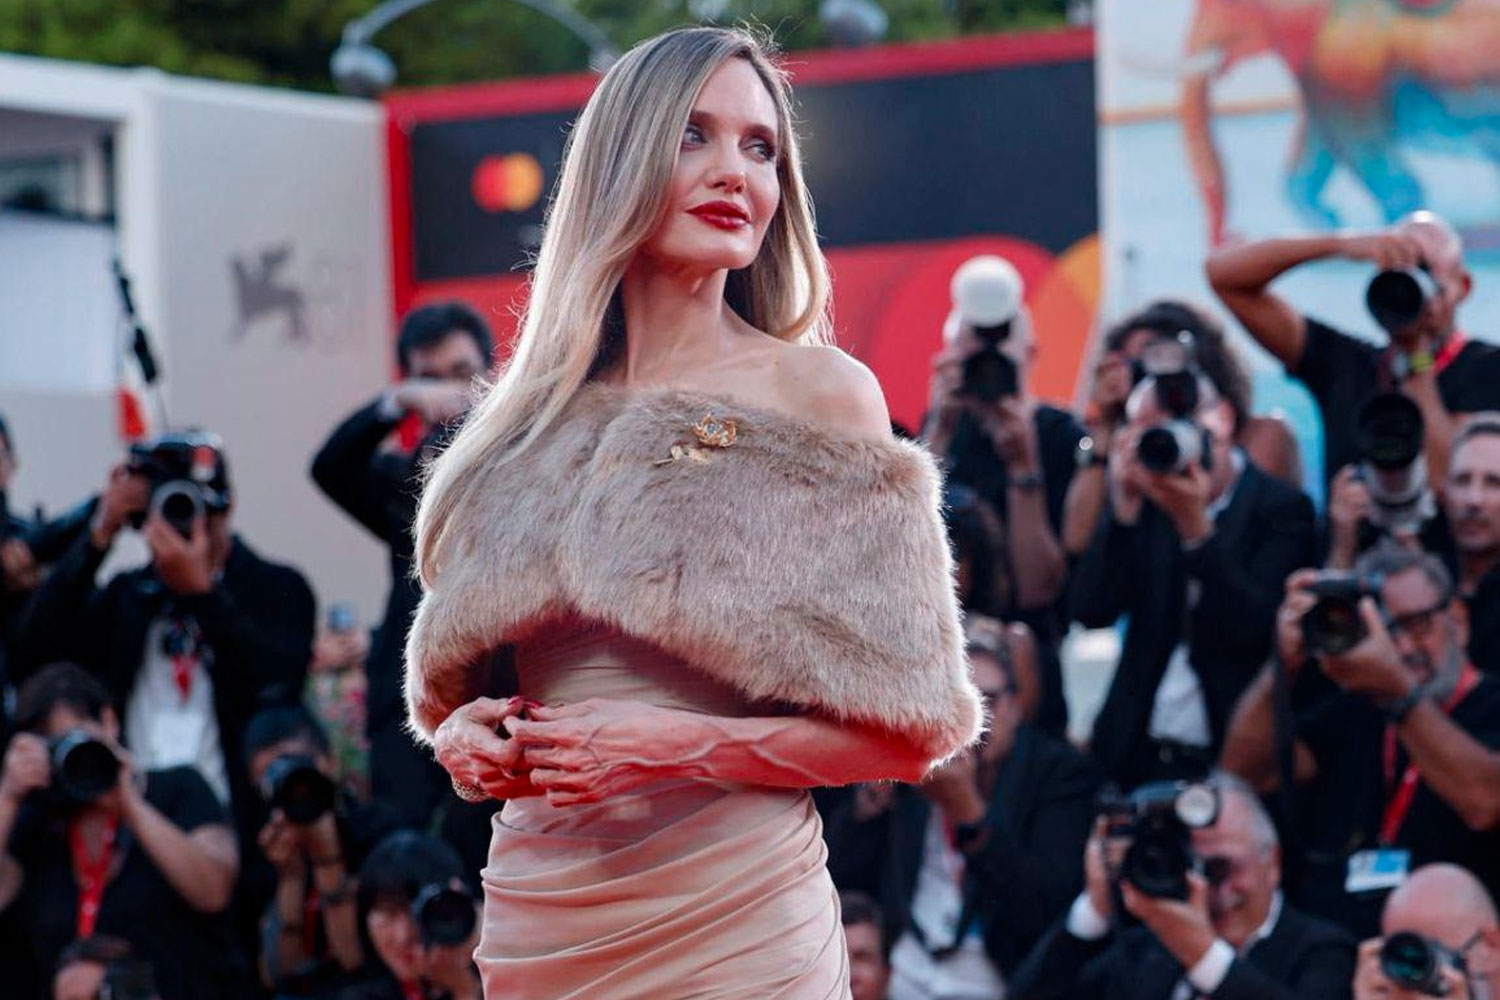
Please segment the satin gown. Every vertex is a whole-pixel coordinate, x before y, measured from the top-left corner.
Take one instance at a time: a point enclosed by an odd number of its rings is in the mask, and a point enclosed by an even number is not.
[[[483,872],[484,912],[481,940],[475,956],[489,1000],[849,1000],[849,971],[838,903],[827,869],[820,820],[806,791],[672,779],[661,781],[595,804],[555,808],[543,798],[512,799],[495,817],[489,864]],[[752,707],[737,693],[648,643],[576,619],[545,630],[543,638],[518,646],[516,660],[521,693],[547,703],[576,702],[590,697],[617,698],[726,716],[752,715]]]

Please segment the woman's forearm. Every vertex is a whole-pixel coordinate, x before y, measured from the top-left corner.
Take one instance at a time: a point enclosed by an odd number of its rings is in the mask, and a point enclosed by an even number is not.
[[[747,784],[798,788],[844,785],[859,782],[890,779],[915,782],[924,777],[931,762],[912,742],[877,729],[813,716],[731,718],[700,715],[693,730],[698,751],[683,762],[693,776]]]

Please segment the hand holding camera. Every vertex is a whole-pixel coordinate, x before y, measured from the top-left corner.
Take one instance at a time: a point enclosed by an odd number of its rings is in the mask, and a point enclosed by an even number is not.
[[[1357,466],[1350,465],[1341,469],[1331,483],[1328,510],[1330,537],[1329,564],[1340,567],[1352,566],[1359,550],[1361,525],[1369,522],[1374,513],[1374,504],[1369,487]]]
[[[146,511],[150,500],[150,485],[144,477],[136,473],[124,462],[111,468],[91,525],[91,536],[96,547],[102,549],[108,548],[120,531],[135,517]]]
[[[1374,264],[1383,271],[1400,270],[1419,267],[1424,261],[1424,251],[1420,241],[1409,233],[1398,229],[1389,229],[1361,234],[1353,234],[1343,237],[1341,244],[1341,255],[1347,259],[1366,261]]]
[[[470,997],[480,1000],[480,985],[472,967],[472,957],[478,942],[478,901],[461,882],[456,881],[446,884],[430,884],[419,890],[411,906],[411,915],[419,931],[424,951],[424,978],[449,993],[457,1000]]]
[[[17,805],[32,792],[49,786],[51,779],[51,761],[46,741],[32,733],[20,732],[12,738],[4,756],[3,771],[0,771],[0,798],[13,806]]]
[[[179,528],[169,523],[160,511],[153,511],[143,527],[144,538],[152,552],[154,566],[164,585],[177,595],[194,595],[207,593],[213,589],[214,579],[213,563],[207,529],[201,516],[191,519],[188,537],[184,538]]]
[[[1283,662],[1291,671],[1311,657],[1318,657],[1325,673],[1343,689],[1368,696],[1378,702],[1394,702],[1409,695],[1416,683],[1406,667],[1387,628],[1379,605],[1381,580],[1340,571],[1299,571],[1287,581],[1287,596],[1278,615],[1278,644]]]

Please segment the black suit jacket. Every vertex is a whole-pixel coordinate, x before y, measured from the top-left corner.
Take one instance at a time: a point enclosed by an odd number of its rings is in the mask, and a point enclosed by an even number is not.
[[[213,681],[215,708],[232,793],[239,816],[246,816],[253,797],[239,759],[243,727],[260,706],[296,703],[301,697],[311,653],[316,614],[314,596],[300,571],[261,559],[236,536],[221,580],[208,594],[180,597],[170,594],[150,566],[115,575],[102,589],[95,586],[95,578],[107,553],[96,548],[84,533],[53,568],[24,609],[17,631],[26,676],[53,659],[72,659],[102,679],[119,706],[125,705],[144,661],[145,636],[152,621],[170,605],[195,618],[213,655],[209,668]]]
[[[1246,464],[1227,507],[1218,516],[1213,534],[1198,548],[1185,552],[1167,516],[1147,502],[1135,526],[1121,526],[1107,510],[1091,544],[1076,565],[1071,586],[1071,615],[1087,627],[1106,627],[1128,612],[1130,619],[1118,668],[1093,730],[1091,751],[1113,777],[1129,785],[1141,780],[1130,765],[1147,739],[1154,697],[1172,652],[1182,638],[1187,580],[1195,577],[1201,585],[1200,599],[1188,622],[1190,661],[1199,678],[1207,709],[1213,753],[1217,754],[1236,701],[1269,655],[1275,612],[1283,597],[1285,578],[1295,569],[1313,564],[1317,537],[1312,505],[1306,495]]]
[[[1014,747],[996,772],[985,821],[988,831],[984,847],[966,864],[965,909],[983,927],[986,951],[1002,973],[1008,976],[1081,886],[1083,850],[1095,812],[1096,796],[1103,777],[1094,763],[1067,744],[1024,724],[1017,732]],[[894,808],[862,824],[853,821],[852,790],[845,790],[825,809],[830,873],[840,889],[858,889],[880,899],[894,941],[906,927],[924,853],[924,839],[931,809],[927,799],[911,786],[899,786]]]
[[[1067,932],[1064,921],[1057,922],[1028,957],[1009,984],[1007,996],[1014,1000],[1168,1000],[1186,971],[1149,931],[1139,925],[1095,941],[1084,941]],[[1235,958],[1218,990],[1212,994],[1214,1000],[1346,1000],[1350,995],[1356,955],[1355,941],[1342,929],[1307,916],[1284,904],[1273,933],[1253,946],[1245,958]]]
[[[315,456],[311,469],[312,478],[326,496],[389,548],[391,584],[383,620],[375,631],[367,661],[367,730],[372,733],[400,724],[405,719],[401,682],[405,635],[422,593],[410,573],[414,542],[412,531],[420,489],[417,461],[413,455],[379,453],[380,446],[399,424],[380,415],[378,400],[353,413],[336,428]]]

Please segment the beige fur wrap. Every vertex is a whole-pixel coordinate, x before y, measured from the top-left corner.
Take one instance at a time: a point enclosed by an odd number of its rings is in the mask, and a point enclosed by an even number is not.
[[[944,758],[977,737],[982,712],[968,673],[940,504],[940,478],[927,451],[911,444],[864,442],[772,412],[693,394],[588,385],[576,395],[561,418],[521,456],[486,471],[477,502],[451,523],[435,585],[422,598],[407,644],[406,691],[411,727],[425,741],[454,708],[490,690],[484,664],[498,647],[520,641],[559,616],[575,612],[649,641],[757,700],[771,701],[912,735],[933,759]]]

